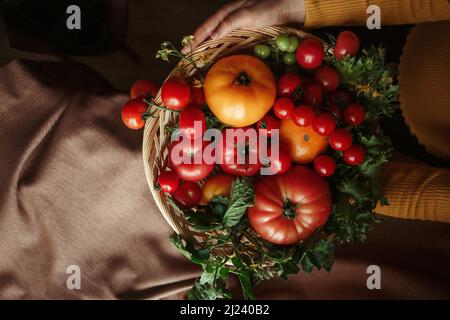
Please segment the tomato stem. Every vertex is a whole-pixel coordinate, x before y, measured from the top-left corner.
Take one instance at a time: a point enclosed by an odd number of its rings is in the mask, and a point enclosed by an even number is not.
[[[243,71],[236,77],[235,82],[237,84],[241,85],[245,85],[245,86],[249,84],[252,80],[251,79],[245,71]]]
[[[294,204],[288,199],[286,199],[283,206],[283,214],[286,218],[290,219],[294,219],[296,216],[296,211],[298,207],[298,206]]]

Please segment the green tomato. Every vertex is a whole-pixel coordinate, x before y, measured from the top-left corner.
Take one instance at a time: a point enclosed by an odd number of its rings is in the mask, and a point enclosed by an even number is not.
[[[254,48],[254,53],[256,56],[261,58],[264,59],[268,58],[270,56],[271,50],[269,46],[261,44],[257,44]]]
[[[299,43],[299,39],[297,37],[293,36],[292,36],[288,39],[290,39],[290,44],[288,50],[287,48],[287,52],[292,53],[293,53],[297,50]]]
[[[284,52],[288,50],[290,46],[290,39],[288,35],[282,34],[283,35],[278,35],[275,40],[277,46],[280,51],[284,51]]]
[[[286,53],[283,57],[284,64],[290,66],[288,65],[292,65],[296,63],[296,55],[293,53]]]

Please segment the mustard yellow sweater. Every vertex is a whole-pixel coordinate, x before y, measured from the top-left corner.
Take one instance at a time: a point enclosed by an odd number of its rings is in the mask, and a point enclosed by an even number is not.
[[[450,160],[450,2],[445,0],[305,0],[306,15],[305,26],[311,28],[325,26],[366,25],[367,7],[371,4],[379,5],[381,12],[381,25],[406,24],[416,24],[410,33],[404,47],[399,68],[400,102],[403,115],[411,131],[425,147],[427,151],[443,159]],[[436,221],[450,222],[450,170],[432,167],[415,163],[392,161],[384,167],[381,178],[385,193],[390,202],[389,206],[377,206],[377,213],[395,217]]]

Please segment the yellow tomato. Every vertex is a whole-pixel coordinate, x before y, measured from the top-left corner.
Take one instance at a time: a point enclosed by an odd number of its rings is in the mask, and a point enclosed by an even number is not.
[[[203,187],[202,192],[202,197],[200,203],[205,205],[209,203],[214,197],[219,196],[230,197],[230,193],[232,184],[234,178],[229,175],[224,174],[215,176],[206,181]]]
[[[209,107],[216,117],[223,123],[236,127],[243,127],[251,125],[257,122],[269,111],[273,104],[276,96],[276,86],[274,77],[271,71],[264,62],[254,56],[246,55],[233,55],[221,59],[214,64],[207,73],[204,84],[205,99]]]

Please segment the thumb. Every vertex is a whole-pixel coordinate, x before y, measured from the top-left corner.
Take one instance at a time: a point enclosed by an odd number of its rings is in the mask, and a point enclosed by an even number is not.
[[[227,16],[226,18],[222,20],[220,24],[212,34],[211,37],[213,40],[221,38],[227,35],[237,28],[247,27],[251,25],[251,19],[252,14],[251,10],[244,8],[235,11]]]

